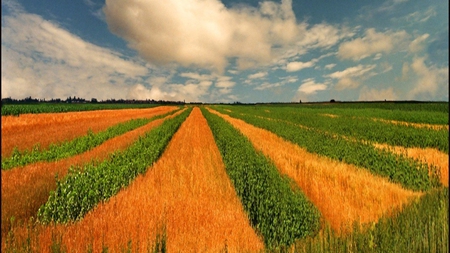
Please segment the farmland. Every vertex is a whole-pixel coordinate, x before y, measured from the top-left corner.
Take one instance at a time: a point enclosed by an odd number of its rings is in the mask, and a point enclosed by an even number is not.
[[[262,252],[266,251],[325,252],[448,252],[448,103],[336,103],[327,104],[156,106],[149,108],[83,108],[69,112],[38,109],[15,113],[2,113],[2,252]]]

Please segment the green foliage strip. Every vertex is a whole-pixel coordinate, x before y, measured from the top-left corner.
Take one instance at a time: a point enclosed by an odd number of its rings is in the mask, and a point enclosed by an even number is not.
[[[10,157],[2,158],[2,170],[10,169],[19,166],[23,166],[40,161],[54,161],[83,153],[99,145],[108,140],[149,123],[154,120],[165,117],[175,112],[173,111],[168,113],[150,118],[133,119],[122,123],[117,124],[97,133],[93,133],[90,129],[86,135],[58,144],[51,144],[48,149],[41,150],[37,144],[31,151],[25,151],[21,152],[15,149]]]
[[[375,174],[386,177],[392,182],[401,184],[406,188],[417,191],[425,191],[430,189],[431,187],[440,185],[439,180],[437,175],[428,176],[428,168],[426,165],[405,157],[395,155],[388,151],[384,150],[379,150],[371,145],[365,143],[350,141],[338,136],[333,136],[333,134],[314,130],[315,129],[304,129],[290,123],[265,119],[246,114],[242,114],[236,110],[229,112],[219,108],[215,108],[226,114],[243,120],[250,124],[270,131],[285,139],[305,148],[310,152],[326,156],[336,160],[355,165],[362,168],[366,168]]]
[[[56,190],[51,192],[48,201],[38,210],[38,220],[44,223],[47,223],[52,221],[62,223],[70,221],[80,220],[85,214],[96,206],[99,202],[107,200],[121,189],[129,185],[136,176],[143,173],[160,157],[173,135],[189,114],[192,109],[190,108],[174,118],[165,120],[163,124],[154,129],[141,138],[125,151],[113,153],[109,159],[97,165],[88,165],[82,168],[72,169],[66,177],[62,180],[57,182],[57,186]]]
[[[293,189],[288,180],[279,174],[276,167],[262,154],[255,151],[251,143],[237,130],[223,119],[206,111],[203,107],[203,113],[207,119],[224,162],[228,174],[243,205],[253,227],[263,236],[266,247],[271,248],[292,244],[297,239],[318,232],[320,213],[298,188]]]

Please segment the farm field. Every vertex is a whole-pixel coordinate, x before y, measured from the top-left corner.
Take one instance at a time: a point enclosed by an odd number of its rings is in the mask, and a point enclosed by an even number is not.
[[[375,103],[328,104],[160,106],[150,108],[73,112],[22,114],[18,116],[2,116],[2,252],[280,252],[448,252],[448,103],[391,104]],[[75,153],[60,154],[74,149],[79,151]],[[12,163],[25,158],[23,163]]]

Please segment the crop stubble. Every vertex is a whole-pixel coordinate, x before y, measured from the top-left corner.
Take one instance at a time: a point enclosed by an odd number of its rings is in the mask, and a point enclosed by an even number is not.
[[[252,228],[240,202],[226,173],[219,151],[206,121],[198,108],[194,108],[191,114],[181,126],[158,161],[143,175],[138,176],[135,181],[107,202],[101,204],[77,223],[67,226],[45,227],[40,233],[38,244],[42,247],[48,247],[53,242],[52,235],[56,233],[62,235],[62,242],[68,252],[85,251],[85,246],[91,244],[94,252],[99,252],[105,245],[111,252],[116,252],[127,247],[127,242],[132,241],[132,252],[146,252],[156,236],[164,230],[167,237],[167,252],[196,252],[207,251],[218,252],[225,249],[229,252],[245,252],[260,251],[263,247],[263,243]]]
[[[286,141],[271,132],[253,126],[242,121],[209,109],[213,113],[217,114],[226,120],[248,137],[257,150],[261,150],[265,155],[271,158],[281,173],[291,177],[321,212],[325,219],[336,232],[349,232],[354,222],[363,223],[377,222],[380,217],[400,208],[412,198],[422,194],[406,190],[400,186],[389,182],[384,178],[376,176],[365,170],[310,153],[296,145]]]
[[[38,143],[42,149],[47,147],[52,143],[57,143],[69,140],[85,134],[90,129],[95,133],[104,130],[110,126],[132,119],[150,117],[163,114],[177,109],[177,106],[161,106],[153,108],[141,109],[105,110],[91,111],[58,113],[26,114],[18,116],[2,116],[1,130],[2,140],[2,157],[10,156],[14,148],[17,147],[19,151],[30,150]]]

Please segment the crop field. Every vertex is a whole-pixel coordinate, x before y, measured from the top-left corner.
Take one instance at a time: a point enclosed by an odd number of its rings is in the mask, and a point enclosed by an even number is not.
[[[2,112],[1,228],[2,232],[2,252],[449,252],[449,196],[448,192],[449,126],[449,103],[328,103],[324,104],[285,104],[172,106],[166,105],[147,108],[75,108],[28,107],[24,109],[9,108],[7,113]]]

